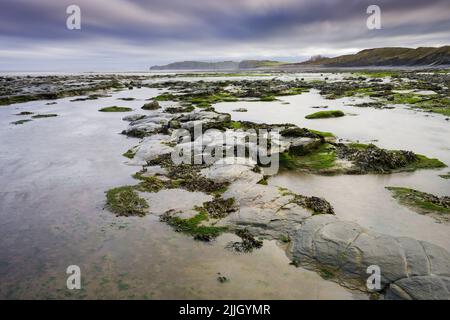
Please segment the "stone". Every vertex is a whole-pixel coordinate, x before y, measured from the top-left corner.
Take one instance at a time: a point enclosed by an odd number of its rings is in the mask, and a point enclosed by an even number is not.
[[[319,269],[323,267],[334,270],[338,279],[348,284],[352,284],[361,289],[366,291],[365,282],[368,276],[367,270],[369,266],[376,265],[380,267],[382,288],[387,290],[386,297],[390,299],[449,299],[449,292],[450,254],[443,248],[430,243],[405,237],[394,237],[377,233],[366,229],[353,222],[343,221],[332,215],[315,215],[304,220],[291,236],[293,240],[292,254],[294,261]]]
[[[449,300],[450,298],[449,286],[450,282],[450,278],[442,278],[429,275],[431,276],[419,276],[406,278],[399,280],[389,286],[386,295],[386,299],[401,300],[413,300],[411,299],[420,300]]]
[[[145,115],[138,114],[134,114],[134,115],[125,116],[122,120],[132,122],[143,119],[144,117],[145,119]]]
[[[170,146],[171,141],[171,136],[159,134],[156,134],[148,137],[145,137],[137,147],[137,151],[133,159],[130,163],[144,164],[148,161],[153,160],[162,155],[167,154],[173,152],[174,148]]]
[[[154,101],[144,104],[142,107],[143,110],[156,110],[160,108],[160,106],[158,102],[159,101],[154,100]]]

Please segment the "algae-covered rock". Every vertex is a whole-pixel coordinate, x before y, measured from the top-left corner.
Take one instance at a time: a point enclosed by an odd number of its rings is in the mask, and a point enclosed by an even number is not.
[[[154,101],[144,104],[141,109],[146,110],[156,110],[160,108],[160,106],[158,102],[159,101],[154,100]]]

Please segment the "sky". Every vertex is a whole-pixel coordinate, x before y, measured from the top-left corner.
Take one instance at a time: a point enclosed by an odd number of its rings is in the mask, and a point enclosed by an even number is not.
[[[188,60],[209,61],[256,59],[272,59],[284,61],[303,61],[314,55],[332,56],[353,53],[363,49],[388,46],[409,47],[450,45],[450,0],[308,0],[88,0],[0,0],[0,71],[146,71],[152,65]],[[69,5],[77,5],[81,11],[81,30],[69,30],[65,24],[70,15],[65,12]],[[381,29],[368,29],[366,23],[369,16],[366,11],[368,6],[375,4],[381,8]]]

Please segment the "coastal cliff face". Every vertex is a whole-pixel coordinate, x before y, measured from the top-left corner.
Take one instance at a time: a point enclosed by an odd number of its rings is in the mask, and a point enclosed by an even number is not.
[[[165,65],[157,66],[152,66],[149,70],[235,70],[258,69],[273,69],[303,67],[376,67],[385,66],[400,67],[405,66],[409,67],[438,66],[445,66],[450,65],[450,46],[435,47],[420,47],[415,49],[411,48],[392,47],[365,49],[355,54],[345,55],[332,58],[320,56],[316,56],[305,62],[293,63],[285,63],[277,61],[267,60],[245,60],[238,62],[232,61],[210,62],[190,61],[176,62]]]

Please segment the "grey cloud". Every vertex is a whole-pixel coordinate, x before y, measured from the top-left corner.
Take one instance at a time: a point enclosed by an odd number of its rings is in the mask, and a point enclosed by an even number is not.
[[[7,69],[25,59],[27,66],[34,63],[43,68],[48,62],[45,57],[54,55],[54,62],[63,61],[60,65],[68,65],[66,61],[77,61],[76,65],[89,67],[122,60],[123,67],[139,64],[144,68],[150,63],[179,59],[181,54],[190,59],[213,59],[221,57],[240,57],[277,56],[292,60],[313,53],[315,49],[324,51],[330,55],[337,54],[346,49],[361,49],[374,46],[391,45],[402,46],[439,45],[450,39],[450,0],[398,0],[394,1],[352,0],[324,0],[314,1],[292,0],[152,0],[148,1],[140,0],[40,0],[1,0],[2,9],[0,13],[1,69]],[[82,31],[70,31],[65,28],[66,7],[74,2],[82,8]],[[378,4],[382,10],[383,29],[372,31],[366,28],[366,7],[371,4]],[[74,52],[65,56],[57,56],[58,52]],[[34,59],[30,53],[41,51]],[[48,50],[54,48],[61,50]]]

